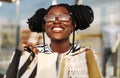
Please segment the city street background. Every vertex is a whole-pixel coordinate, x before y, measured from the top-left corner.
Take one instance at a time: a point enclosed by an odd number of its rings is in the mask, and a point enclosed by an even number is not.
[[[20,0],[20,2],[19,3],[15,2],[7,2],[3,0],[0,0],[0,73],[4,74],[6,71],[8,67],[10,59],[14,50],[15,50],[16,46],[19,47],[21,47],[22,43],[29,41],[27,40],[31,37],[32,31],[31,33],[29,29],[28,30],[27,19],[30,17],[34,14],[36,10],[43,7],[44,8],[46,8],[53,3],[54,0],[33,0],[35,1],[29,0]],[[81,44],[91,46],[95,51],[99,53],[98,59],[98,63],[100,66],[101,69],[102,67],[102,60],[103,50],[104,46],[102,40],[101,28],[106,25],[110,24],[110,19],[108,18],[112,15],[114,15],[115,18],[113,19],[115,24],[115,25],[120,26],[120,0],[56,0],[57,3],[62,3],[75,4],[79,1],[83,4],[88,5],[92,7],[94,12],[94,21],[88,29],[81,31],[77,31],[76,34],[76,42]],[[110,76],[113,74],[113,68],[110,63],[111,61],[109,60],[107,68],[107,75]],[[117,69],[118,67],[117,74],[119,78],[120,78],[120,47],[119,45],[118,56],[118,64]],[[41,33],[34,33],[38,36],[40,36],[39,42],[42,43],[42,37]]]

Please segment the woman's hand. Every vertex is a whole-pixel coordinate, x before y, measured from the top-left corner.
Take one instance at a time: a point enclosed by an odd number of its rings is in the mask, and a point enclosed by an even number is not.
[[[23,46],[24,50],[35,53],[36,54],[38,54],[39,50],[35,47],[36,46],[31,43],[24,43],[23,45],[22,43],[22,48]]]

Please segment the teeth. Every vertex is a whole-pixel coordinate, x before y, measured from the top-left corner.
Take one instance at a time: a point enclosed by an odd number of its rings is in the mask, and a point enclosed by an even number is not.
[[[60,28],[53,28],[53,30],[59,30],[59,31],[64,29]]]

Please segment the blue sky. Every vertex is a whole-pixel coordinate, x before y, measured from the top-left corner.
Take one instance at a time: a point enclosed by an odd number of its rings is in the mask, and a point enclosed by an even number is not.
[[[19,13],[19,20],[26,20],[34,14],[37,9],[42,8],[47,8],[48,6],[52,4],[52,0],[20,0]],[[3,6],[0,7],[0,22],[3,21],[5,20],[3,19],[11,20],[15,21],[16,19],[16,5],[15,3],[11,3],[3,2]],[[111,5],[109,4],[108,4],[109,3],[112,2],[112,4],[112,7],[114,3],[113,2],[116,2],[113,0],[82,0],[83,4],[91,6],[93,9],[98,7],[98,6],[102,7],[103,4],[107,6],[107,5],[106,5],[107,3],[110,7]],[[75,4],[75,1],[77,0],[57,0],[58,5],[60,3],[62,3]],[[95,12],[95,15],[97,15],[96,12],[97,11],[93,11]],[[118,1],[120,0],[115,0]],[[98,16],[94,16],[97,17],[98,17]]]
[[[19,7],[19,18],[22,19],[27,18],[34,14],[36,10],[42,7],[46,8],[50,5],[52,4],[52,0],[21,0]],[[5,18],[12,19],[16,18],[16,4],[15,3],[11,3],[3,2],[3,4],[0,8],[0,17]],[[66,3],[73,4],[75,3],[75,0],[57,0],[57,3],[64,3],[62,2]]]

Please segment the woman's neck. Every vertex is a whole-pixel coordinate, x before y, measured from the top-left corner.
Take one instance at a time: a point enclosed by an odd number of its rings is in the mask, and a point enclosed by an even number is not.
[[[53,52],[64,53],[68,51],[71,47],[72,46],[70,42],[59,43],[55,43],[53,41],[50,45],[51,49]]]

